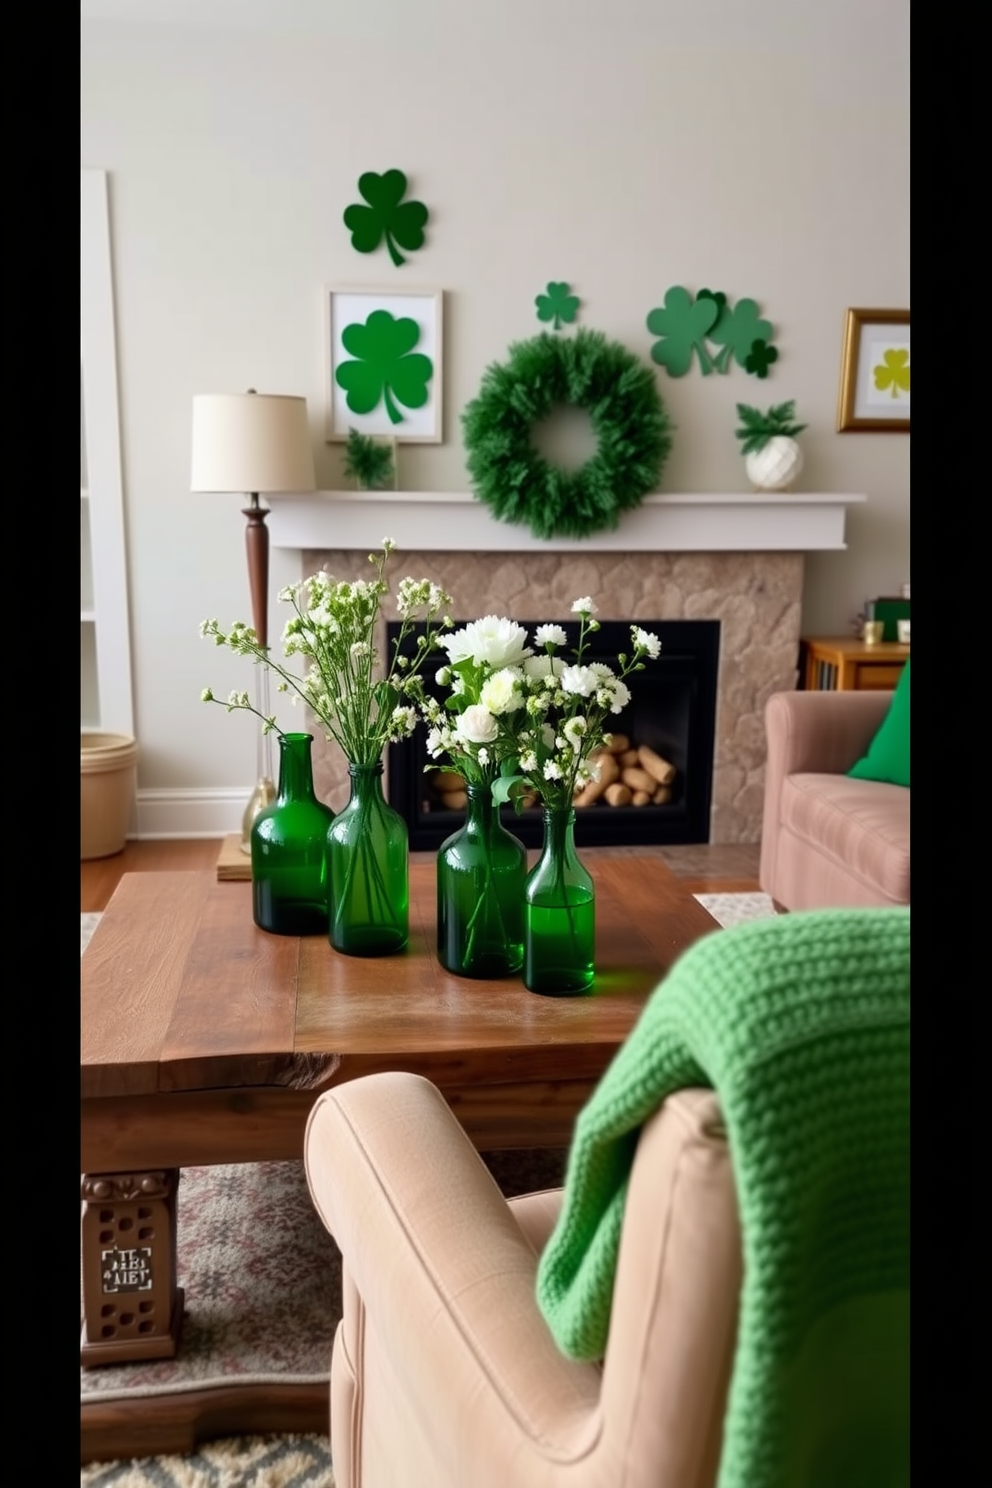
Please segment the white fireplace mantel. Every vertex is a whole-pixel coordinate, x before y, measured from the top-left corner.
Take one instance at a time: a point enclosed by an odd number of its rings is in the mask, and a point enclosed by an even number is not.
[[[844,550],[846,508],[867,501],[864,494],[709,494],[651,494],[638,507],[622,516],[618,528],[582,538],[538,539],[525,526],[500,522],[471,494],[444,492],[355,492],[323,491],[308,495],[271,496],[268,525],[273,547],[302,550],[377,549],[386,536],[404,550],[512,552],[652,551],[671,552]]]

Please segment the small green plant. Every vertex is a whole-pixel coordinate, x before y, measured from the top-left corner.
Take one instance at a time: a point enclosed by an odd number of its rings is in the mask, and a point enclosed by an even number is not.
[[[378,443],[372,436],[363,434],[350,426],[345,448],[344,467],[345,474],[355,479],[360,489],[378,490],[387,488],[393,478],[393,453],[390,445]]]
[[[746,455],[762,451],[773,437],[781,436],[793,438],[805,429],[808,425],[794,423],[795,409],[794,399],[772,407],[764,413],[753,407],[738,402],[736,409],[742,425],[736,431],[736,437],[742,441],[742,453]]]

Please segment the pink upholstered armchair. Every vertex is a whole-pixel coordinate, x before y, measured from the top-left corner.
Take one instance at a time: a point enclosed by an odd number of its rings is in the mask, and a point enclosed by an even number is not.
[[[847,776],[847,770],[865,755],[892,702],[892,691],[796,691],[773,694],[765,709],[767,756],[759,874],[760,887],[781,907],[789,910],[904,905],[910,904],[910,787]]]

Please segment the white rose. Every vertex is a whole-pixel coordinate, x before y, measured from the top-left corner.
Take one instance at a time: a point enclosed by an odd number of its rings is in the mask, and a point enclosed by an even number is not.
[[[464,743],[471,744],[487,744],[493,742],[498,734],[498,726],[496,720],[487,708],[481,705],[472,705],[461,714],[453,730],[454,737]]]
[[[526,645],[527,633],[523,627],[509,619],[490,615],[470,623],[459,631],[440,637],[440,645],[447,651],[452,664],[470,657],[476,666],[487,665],[495,669],[521,664],[532,653]]]

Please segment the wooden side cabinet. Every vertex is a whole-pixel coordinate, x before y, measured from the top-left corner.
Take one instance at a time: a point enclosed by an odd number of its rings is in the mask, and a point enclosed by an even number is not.
[[[801,643],[804,659],[801,667],[805,690],[894,690],[910,652],[909,644],[886,642],[869,645],[857,638],[804,638]]]

